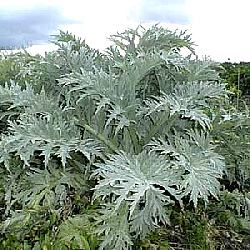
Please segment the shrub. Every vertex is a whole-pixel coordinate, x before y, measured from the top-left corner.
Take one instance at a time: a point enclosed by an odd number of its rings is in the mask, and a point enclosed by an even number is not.
[[[228,130],[237,127],[238,122],[249,121],[247,114],[229,114],[231,108],[227,100],[228,92],[215,69],[217,65],[211,61],[195,59],[193,45],[190,36],[183,32],[172,32],[156,25],[147,30],[140,27],[110,37],[114,44],[103,53],[91,48],[84,41],[64,32],[54,38],[59,49],[42,57],[36,57],[21,67],[23,85],[13,79],[0,87],[0,99],[3,112],[2,119],[4,123],[0,144],[1,182],[2,236],[1,246],[7,248],[8,244],[20,244],[18,248],[24,248],[23,243],[28,241],[26,249],[87,249],[129,249],[143,241],[157,229],[167,227],[171,221],[171,215],[175,209],[183,213],[209,204],[211,198],[218,199],[229,166],[237,152],[232,155],[228,154],[226,141],[243,136]],[[195,232],[207,228],[201,221]],[[182,56],[182,49],[187,49],[191,54],[187,57]],[[240,125],[247,128],[247,124]]]

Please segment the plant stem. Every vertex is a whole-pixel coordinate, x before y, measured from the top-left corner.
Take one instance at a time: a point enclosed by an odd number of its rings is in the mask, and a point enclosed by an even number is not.
[[[152,128],[144,140],[144,145],[148,144],[150,141],[155,135],[164,125],[164,124],[168,122],[167,127],[165,130],[169,131],[176,120],[178,116],[177,115],[173,115],[172,117],[171,121],[169,118],[171,118],[167,115],[163,116],[162,117],[156,126]]]
[[[117,147],[103,136],[103,135],[99,133],[91,127],[90,126],[86,124],[82,125],[79,124],[77,125],[83,128],[91,134],[95,136],[95,137],[106,145],[111,151],[116,152],[118,151]]]
[[[137,154],[141,151],[141,147],[140,142],[137,136],[135,127],[134,126],[133,124],[132,126],[128,128],[129,134],[133,144],[134,148],[135,154]]]

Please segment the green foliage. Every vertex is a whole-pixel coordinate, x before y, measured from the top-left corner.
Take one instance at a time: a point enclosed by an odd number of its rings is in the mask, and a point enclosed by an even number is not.
[[[210,245],[208,235],[211,224],[207,216],[191,217],[201,210],[206,211],[204,205],[209,208],[216,198],[218,205],[226,199],[220,190],[234,191],[238,187],[239,197],[248,204],[249,180],[249,121],[248,110],[239,112],[228,104],[228,93],[217,72],[218,65],[206,59],[200,61],[194,56],[193,42],[185,32],[173,32],[156,25],[147,30],[142,27],[111,36],[112,46],[103,52],[90,48],[85,42],[69,33],[62,32],[53,38],[58,49],[45,55],[32,57],[26,53],[13,55],[1,60],[4,72],[0,87],[1,134],[0,147],[0,190],[1,232],[0,246],[4,249],[98,249],[124,250],[156,247],[170,250],[172,238],[163,234],[157,243],[153,236],[158,231],[183,232],[187,249],[208,249]],[[245,231],[249,227],[246,215],[241,212],[237,219]],[[179,225],[172,226],[176,219],[173,214],[180,216]],[[183,50],[188,50],[191,54],[186,57],[181,55]],[[185,214],[189,216],[185,225]],[[233,183],[239,185],[233,189]],[[212,206],[210,211],[217,211]]]
[[[145,151],[136,156],[128,155],[122,152],[118,155],[112,156],[109,160],[102,164],[97,165],[98,169],[95,174],[100,175],[103,179],[96,187],[95,198],[101,197],[104,199],[111,196],[115,206],[115,211],[122,209],[125,202],[129,208],[124,217],[130,219],[123,224],[131,224],[131,231],[143,238],[150,231],[161,224],[165,224],[169,222],[165,209],[171,202],[169,195],[164,195],[164,191],[178,199],[178,193],[172,186],[180,186],[178,172],[171,163],[166,161],[166,159],[153,153],[149,154]]]
[[[161,139],[150,144],[152,150],[168,156],[171,160],[171,165],[175,164],[175,170],[180,167],[182,175],[181,176],[180,188],[182,192],[182,196],[190,195],[190,199],[194,204],[197,207],[198,198],[202,198],[207,202],[210,195],[217,197],[217,193],[219,192],[220,186],[218,179],[222,177],[224,169],[224,160],[221,156],[214,152],[213,153],[214,147],[210,143],[211,138],[204,134],[196,131],[191,131],[187,138],[183,138],[178,134],[175,135],[173,141],[168,142]],[[176,186],[179,183],[175,180]]]
[[[235,63],[226,62],[221,65],[225,69],[220,71],[220,74],[227,84],[229,89],[236,94],[245,96],[250,94],[250,64],[249,62],[245,62]]]
[[[88,250],[97,249],[99,242],[95,236],[90,234],[95,232],[91,226],[91,222],[90,217],[89,219],[87,215],[77,215],[79,216],[70,217],[64,222],[61,224],[58,230],[58,234],[56,236],[56,241],[54,247],[54,249],[81,249]]]

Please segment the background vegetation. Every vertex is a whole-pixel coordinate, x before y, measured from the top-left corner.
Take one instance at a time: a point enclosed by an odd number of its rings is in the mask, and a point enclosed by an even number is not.
[[[236,105],[234,99],[249,94],[248,83],[248,64],[233,65],[226,63],[221,66],[211,61],[197,59],[190,36],[184,32],[172,32],[156,25],[147,30],[142,27],[127,30],[110,38],[114,44],[104,52],[90,48],[85,42],[68,33],[62,32],[53,38],[58,49],[43,56],[32,56],[25,52],[1,57],[0,66],[0,126],[1,130],[0,153],[0,219],[0,249],[92,249],[195,249],[250,249],[250,167],[249,163],[250,149],[249,111],[247,105]],[[182,56],[182,49],[190,50],[190,56]]]
[[[240,99],[246,99],[247,101],[247,98],[243,98],[250,95],[250,64],[249,62],[245,62],[235,63],[226,62],[222,64],[223,69],[220,75],[225,81],[226,82],[229,89],[237,95],[238,95],[242,98]]]

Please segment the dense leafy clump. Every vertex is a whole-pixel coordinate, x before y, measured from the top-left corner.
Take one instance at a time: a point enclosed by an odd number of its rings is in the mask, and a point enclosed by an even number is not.
[[[113,44],[103,52],[90,48],[85,42],[68,33],[60,32],[54,41],[58,49],[45,55],[33,57],[25,53],[2,58],[0,68],[4,73],[0,88],[1,131],[0,150],[0,185],[1,235],[0,246],[4,249],[111,249],[119,250],[171,248],[171,244],[177,243],[186,249],[210,249],[216,240],[213,220],[223,225],[224,221],[215,216],[213,211],[229,208],[227,216],[234,218],[237,223],[229,226],[238,232],[243,228],[249,230],[248,222],[250,209],[249,196],[249,111],[239,111],[230,104],[229,94],[217,71],[218,65],[210,60],[198,60],[194,53],[194,44],[185,32],[172,32],[157,25],[147,30],[140,26],[134,30],[130,29],[110,37]],[[230,210],[231,204],[225,198],[227,192],[233,196],[237,205],[245,203],[244,209]],[[172,238],[171,230],[176,235],[182,231],[181,239]],[[189,56],[182,56],[183,50],[189,50]]]
[[[224,62],[222,65],[223,67],[220,73],[220,75],[227,83],[229,89],[237,95],[243,97],[250,94],[250,63],[248,62],[232,63],[228,62]]]

